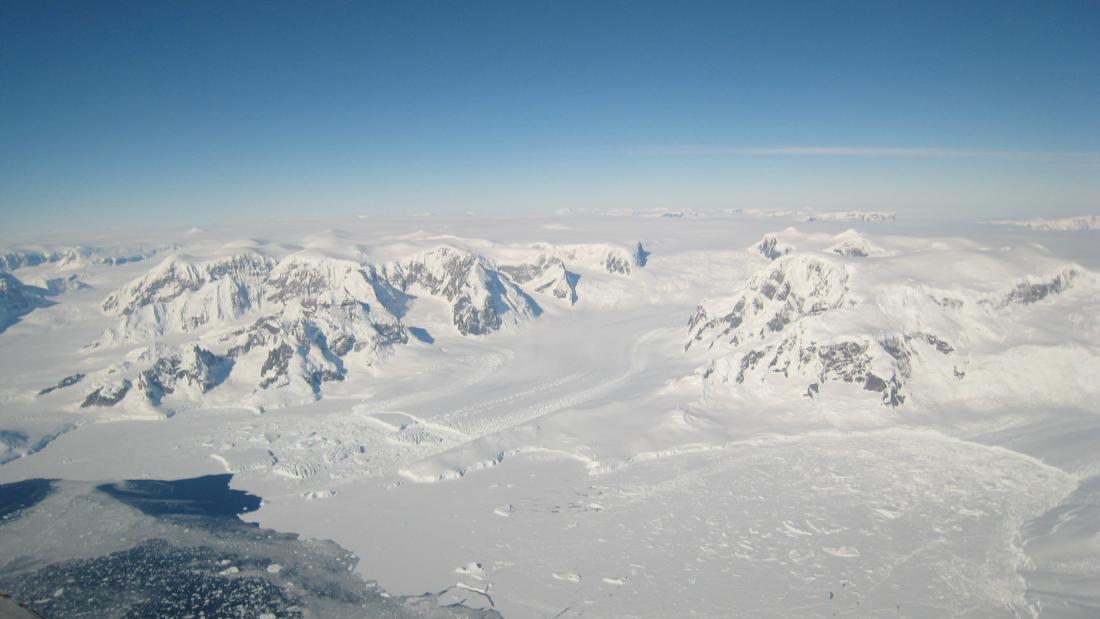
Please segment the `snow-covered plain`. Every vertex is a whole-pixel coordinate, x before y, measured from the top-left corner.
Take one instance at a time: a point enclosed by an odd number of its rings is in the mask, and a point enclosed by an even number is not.
[[[1088,229],[906,221],[881,213],[666,212],[658,213],[561,213],[551,216],[375,219],[151,232],[120,237],[16,240],[0,251],[0,484],[25,479],[168,479],[233,472],[232,486],[263,497],[263,507],[245,517],[266,527],[333,541],[358,555],[361,574],[395,596],[458,590],[467,606],[493,607],[507,617],[632,616],[999,616],[1096,617],[1100,611],[1100,236]]]

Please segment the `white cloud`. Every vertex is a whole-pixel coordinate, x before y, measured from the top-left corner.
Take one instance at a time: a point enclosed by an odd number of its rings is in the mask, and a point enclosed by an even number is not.
[[[636,149],[631,153],[640,155],[721,156],[727,155],[748,156],[830,156],[884,158],[956,158],[1027,161],[1059,161],[1100,164],[1100,153],[1092,152],[1027,151],[995,150],[973,150],[931,147],[867,147],[791,146],[755,148],[695,145],[667,146]]]

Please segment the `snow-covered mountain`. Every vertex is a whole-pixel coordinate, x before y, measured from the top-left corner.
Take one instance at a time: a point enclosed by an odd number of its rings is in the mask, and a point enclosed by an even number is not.
[[[177,249],[176,245],[154,245],[136,244],[128,246],[124,245],[103,247],[82,245],[57,248],[14,248],[0,251],[0,271],[10,271],[47,264],[55,264],[59,269],[68,270],[76,269],[89,265],[104,265],[113,266],[142,261],[158,255],[168,253]]]
[[[1014,226],[1035,230],[1048,231],[1077,231],[1100,230],[1100,215],[1083,215],[1074,217],[1058,218],[1045,218],[1018,220],[1000,220],[992,223]]]
[[[37,309],[52,304],[43,295],[43,291],[27,285],[11,274],[0,271],[0,334],[21,317]]]
[[[575,304],[578,299],[576,288],[580,275],[567,270],[564,263],[561,259],[543,254],[534,263],[515,266],[502,265],[499,269],[518,284],[527,285],[536,292],[547,293],[558,299],[566,301],[571,305]]]
[[[241,402],[260,408],[322,398],[329,384],[378,371],[389,356],[413,342],[430,341],[444,328],[462,337],[484,337],[502,330],[518,329],[553,308],[585,304],[586,294],[646,295],[623,286],[651,255],[643,244],[541,243],[495,246],[455,239],[404,252],[406,256],[375,261],[368,249],[332,232],[311,236],[300,246],[247,240],[172,254],[103,298],[99,309],[115,322],[85,349],[101,366],[73,368],[69,375],[84,375],[82,406],[171,411],[201,404]],[[1052,301],[1079,285],[1093,286],[1094,276],[1076,264],[1029,276],[946,289],[917,281],[879,277],[906,259],[906,251],[887,251],[855,229],[836,234],[806,233],[791,228],[762,235],[750,251],[766,261],[728,296],[709,297],[690,316],[687,353],[705,358],[700,375],[712,395],[722,385],[736,397],[873,397],[894,408],[925,392],[960,398],[975,371],[1010,354],[1009,332],[1029,323],[1028,308]],[[79,271],[53,278],[44,270],[51,290],[28,287],[6,274],[8,316],[50,303],[44,295],[86,290]],[[417,323],[434,313],[409,312],[428,301],[445,312],[447,325]],[[77,384],[38,387],[45,395]],[[62,271],[61,261],[39,263],[55,270]]]
[[[880,222],[884,222],[893,221],[896,217],[895,213],[887,211],[814,211],[805,216],[805,222],[825,221]]]
[[[411,342],[405,315],[419,298],[432,298],[446,305],[451,325],[460,336],[485,336],[539,317],[544,311],[537,296],[571,307],[579,301],[577,268],[623,277],[644,266],[649,254],[639,242],[633,249],[604,245],[534,245],[503,252],[502,263],[467,249],[442,245],[397,260],[374,263],[364,260],[361,251],[328,251],[340,239],[312,238],[311,246],[274,258],[254,243],[230,242],[208,257],[176,253],[105,297],[99,309],[116,321],[86,348],[90,352],[138,346],[143,351],[131,365],[93,373],[82,407],[113,407],[126,401],[139,410],[224,401],[215,389],[223,384],[234,386],[223,396],[264,408],[273,404],[321,398],[324,383],[343,380],[356,368],[372,368],[395,348]]]
[[[843,266],[815,256],[793,255],[777,259],[773,264],[754,275],[734,297],[712,300],[700,305],[687,323],[692,331],[692,342],[705,342],[712,347],[723,339],[735,347],[746,341],[754,339],[761,340],[784,329],[790,323],[840,307],[846,302],[849,274]]]
[[[882,249],[870,243],[871,242],[855,230],[848,230],[834,237],[836,242],[826,250],[841,256],[856,257],[866,257],[883,251]]]
[[[44,250],[22,249],[15,249],[0,253],[0,270],[5,271],[12,271],[20,268],[36,266],[48,262],[56,262],[60,260],[62,254],[58,252]]]
[[[774,234],[769,234],[764,236],[758,244],[754,248],[764,257],[769,260],[774,260],[794,252],[795,248],[791,245],[783,242]]]
[[[895,220],[897,214],[887,211],[871,211],[859,210],[837,211],[822,211],[810,209],[766,209],[748,208],[731,211],[733,213],[753,217],[780,218],[787,218],[809,223],[816,222],[887,222]]]
[[[132,342],[166,334],[194,331],[209,323],[231,321],[241,317],[261,302],[265,292],[263,285],[274,267],[274,260],[254,253],[241,253],[224,257],[202,260],[184,256],[172,256],[123,288],[108,295],[101,305],[103,312],[122,318],[118,327],[104,334],[99,343]]]
[[[350,260],[303,249],[278,261],[250,250],[206,260],[175,255],[105,299],[101,310],[119,318],[115,326],[105,331],[92,348],[149,342],[164,336],[178,336],[194,333],[193,340],[218,352],[191,343],[163,356],[149,355],[152,368],[141,373],[138,392],[158,406],[166,395],[189,395],[194,399],[223,383],[232,372],[234,382],[254,391],[283,388],[302,397],[319,397],[322,383],[345,378],[345,356],[361,352],[367,365],[392,346],[409,340],[398,320],[403,294],[370,268]],[[176,393],[180,371],[202,388]]]
[[[451,307],[454,326],[464,335],[483,335],[540,315],[543,310],[534,299],[508,276],[495,268],[491,261],[484,257],[450,247],[440,247],[402,262],[383,266],[380,272],[385,280],[404,292],[426,294],[443,298]]]
[[[904,403],[912,381],[927,390],[923,395],[943,399],[962,396],[971,386],[967,378],[970,369],[989,367],[1017,350],[1011,334],[1043,321],[1035,314],[1056,309],[1062,295],[1082,282],[1090,295],[1099,290],[1096,276],[1072,265],[1040,277],[1021,278],[993,292],[973,289],[944,291],[914,282],[860,283],[860,278],[871,265],[844,263],[821,255],[797,254],[780,257],[751,277],[735,295],[707,300],[689,317],[687,350],[703,348],[718,352],[700,375],[710,385],[730,384],[731,391],[781,399],[797,394],[810,398],[822,397],[837,383],[851,386],[842,392],[858,397],[862,390],[894,408]],[[869,244],[849,237],[825,251],[860,260],[877,252]],[[1041,391],[1046,385],[1026,383],[1013,387]],[[838,247],[858,248],[862,251],[837,251]],[[1052,304],[1048,309],[1031,307],[1043,303]],[[988,384],[975,387],[987,393]],[[1045,363],[1036,355],[1035,364]]]
[[[627,208],[593,209],[563,208],[554,212],[558,216],[592,215],[621,218],[634,217],[649,219],[684,220],[711,219],[734,217],[781,219],[810,223],[817,222],[863,222],[878,223],[894,221],[897,215],[890,211],[858,210],[831,211],[812,209],[730,208],[706,209],[680,208],[660,208],[640,210]]]
[[[864,390],[881,394],[884,403],[895,406],[905,401],[899,391],[910,372],[908,338],[892,335],[876,341],[874,336],[833,334],[819,327],[828,322],[824,315],[859,303],[849,297],[849,272],[844,266],[816,256],[792,255],[777,259],[772,265],[752,277],[741,291],[732,298],[709,301],[699,306],[688,322],[691,337],[686,348],[703,343],[710,348],[735,350],[719,357],[704,372],[704,379],[741,384],[749,380],[765,384],[772,375],[780,375],[785,383],[793,379],[804,383],[804,395],[817,397],[823,383],[842,382],[861,386]]]

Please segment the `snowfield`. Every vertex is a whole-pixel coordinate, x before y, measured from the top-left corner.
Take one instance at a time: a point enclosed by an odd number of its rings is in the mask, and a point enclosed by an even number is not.
[[[437,602],[498,611],[505,617],[731,616],[1100,617],[1100,241],[1093,218],[985,223],[913,222],[886,212],[743,211],[563,212],[544,217],[430,217],[266,224],[105,238],[16,239],[0,250],[0,484],[39,477],[67,480],[166,479],[232,472],[232,487],[263,497],[262,507],[244,517],[268,528],[334,542],[358,556],[357,572],[394,597],[447,591]],[[0,528],[0,554],[34,552]]]

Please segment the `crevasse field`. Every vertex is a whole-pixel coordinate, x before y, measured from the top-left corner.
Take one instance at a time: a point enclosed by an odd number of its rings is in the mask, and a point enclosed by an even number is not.
[[[942,223],[898,220],[888,213],[787,211],[683,212],[565,212],[546,217],[433,217],[292,222],[14,243],[0,253],[0,483],[54,478],[55,492],[0,519],[0,582],[18,585],[57,562],[157,550],[145,540],[168,538],[208,550],[218,583],[244,577],[244,558],[262,550],[160,521],[86,483],[231,474],[230,486],[262,499],[242,530],[300,534],[281,558],[249,576],[260,596],[294,598],[317,566],[331,566],[328,592],[363,586],[376,601],[328,607],[307,601],[246,616],[378,616],[498,613],[506,617],[1096,617],[1100,615],[1100,222],[1093,217],[1055,221]],[[73,595],[50,586],[39,606]]]

